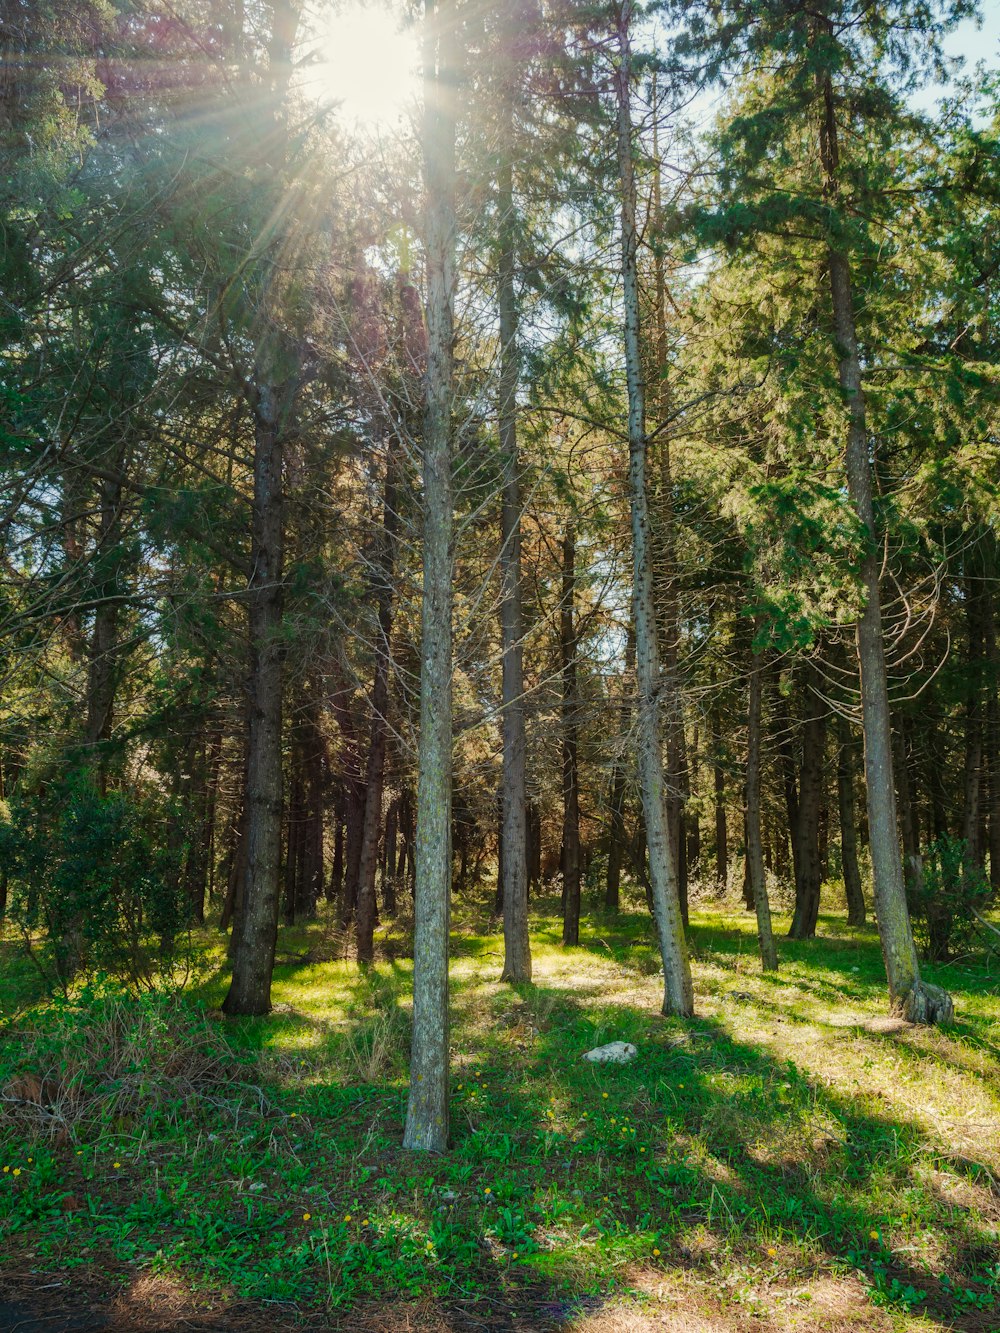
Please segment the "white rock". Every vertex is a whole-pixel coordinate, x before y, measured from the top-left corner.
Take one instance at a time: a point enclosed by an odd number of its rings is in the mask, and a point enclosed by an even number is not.
[[[638,1054],[637,1047],[630,1043],[616,1041],[593,1049],[585,1053],[582,1058],[593,1063],[604,1063],[625,1064],[631,1062]]]

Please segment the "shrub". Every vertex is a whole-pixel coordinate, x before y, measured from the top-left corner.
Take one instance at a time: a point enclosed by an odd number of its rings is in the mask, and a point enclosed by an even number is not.
[[[30,1137],[41,1135],[95,1138],[109,1125],[152,1125],[167,1121],[216,1127],[221,1119],[235,1121],[266,1112],[268,1103],[260,1082],[259,1061],[253,1054],[233,1051],[220,1024],[182,996],[151,993],[135,996],[106,983],[85,986],[71,1001],[59,997],[52,1004],[30,1011],[0,1033],[0,1130],[9,1125]]]
[[[45,972],[50,966],[63,988],[79,972],[107,974],[132,987],[149,987],[172,972],[179,938],[188,919],[180,883],[182,847],[168,834],[172,812],[161,796],[139,790],[100,792],[86,771],[75,771],[61,781],[42,784],[11,799],[0,822],[0,871],[7,874],[10,890],[9,914],[31,948],[41,932],[51,947],[43,957],[33,948],[33,956]]]
[[[981,928],[976,916],[988,907],[992,897],[991,886],[979,867],[971,861],[965,841],[945,835],[931,841],[924,854],[922,887],[910,890],[910,908],[917,940],[927,958],[933,961],[945,961],[954,955],[969,952]]]

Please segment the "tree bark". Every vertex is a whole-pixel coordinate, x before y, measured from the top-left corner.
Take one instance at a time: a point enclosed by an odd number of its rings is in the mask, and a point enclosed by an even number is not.
[[[804,693],[806,713],[802,728],[802,755],[798,793],[797,824],[795,835],[798,850],[795,907],[789,933],[790,939],[814,938],[818,918],[822,876],[820,837],[820,824],[823,801],[826,722],[825,706],[816,692],[808,687]]]
[[[517,984],[531,980],[532,967],[528,923],[526,740],[524,701],[520,464],[518,446],[516,394],[519,376],[518,317],[515,283],[516,255],[516,223],[513,186],[513,94],[508,77],[502,96],[502,159],[498,182],[498,205],[500,234],[499,277],[500,352],[499,433],[503,472],[501,538],[502,744],[500,893],[503,911],[504,961],[500,980]]]
[[[866,601],[857,625],[857,645],[860,670],[870,844],[873,868],[875,909],[886,969],[890,1003],[912,1021],[921,1023],[950,1022],[955,1012],[950,995],[922,981],[908,910],[897,830],[888,691],[880,601],[880,547],[874,510],[872,474],[860,356],[856,330],[850,266],[847,255],[831,243],[827,253],[834,335],[839,365],[839,377],[849,419],[845,455],[848,490],[851,502],[864,532],[864,548],[859,571]],[[820,74],[822,101],[819,151],[826,195],[831,206],[836,206],[839,194],[837,129],[831,75]],[[825,36],[834,42],[832,22],[824,19]]]
[[[620,905],[620,885],[622,865],[628,850],[628,841],[625,823],[625,805],[627,786],[627,750],[629,738],[631,712],[630,685],[635,663],[635,648],[634,627],[630,621],[627,633],[625,655],[625,676],[619,709],[619,737],[612,768],[609,799],[608,855],[604,905],[616,911]]]
[[[837,769],[838,807],[841,841],[841,862],[848,910],[847,923],[853,926],[864,926],[866,918],[866,908],[858,860],[854,776],[854,745],[849,721],[839,714],[837,720],[838,759]]]
[[[424,20],[424,165],[426,196],[426,292],[427,358],[424,380],[425,403],[423,437],[423,576],[416,852],[413,1024],[409,1094],[403,1145],[409,1149],[444,1151],[449,1133],[449,999],[448,972],[450,915],[452,760],[452,580],[453,576],[452,411],[455,282],[456,18],[452,4],[427,1]]]
[[[721,721],[717,702],[713,702],[711,716],[713,755],[714,816],[715,822],[716,854],[716,879],[720,888],[724,888],[728,880],[728,845],[725,780],[725,772],[720,762],[722,741],[721,734]]]
[[[629,490],[633,552],[633,616],[636,640],[639,770],[649,856],[652,897],[664,974],[663,1014],[693,1015],[693,985],[678,896],[676,872],[666,816],[660,710],[662,688],[652,585],[647,473],[647,443],[641,355],[637,251],[636,199],[630,102],[632,75],[630,30],[634,10],[631,0],[624,0],[618,18],[619,59],[614,73],[617,104],[617,141],[620,188],[623,297],[625,315],[624,342],[628,396]]]
[[[577,640],[574,611],[576,572],[576,542],[574,521],[570,519],[565,529],[562,546],[562,593],[560,605],[560,647],[562,698],[562,776],[563,818],[561,860],[563,883],[563,921],[562,944],[569,946],[578,946],[581,896],[581,853],[579,815],[578,728],[579,707],[577,671]]]
[[[394,443],[391,438],[387,442],[380,549],[375,559],[375,586],[373,590],[377,608],[374,681],[372,690],[370,740],[366,774],[365,801],[356,897],[357,953],[359,963],[371,963],[374,955],[374,934],[377,912],[375,885],[382,817],[383,784],[388,727],[389,687],[393,617],[393,588],[396,543],[399,525],[399,490]]]
[[[278,926],[282,829],[282,682],[283,450],[279,390],[265,378],[259,390],[255,413],[254,494],[252,520],[252,571],[249,585],[250,701],[245,822],[245,878],[241,911],[236,915],[232,948],[233,977],[222,1007],[226,1015],[261,1015],[271,1011],[270,991]]]
[[[752,645],[748,708],[748,739],[745,795],[746,799],[746,849],[748,874],[758,930],[758,943],[762,966],[764,972],[777,970],[778,960],[773,933],[763,857],[761,830],[761,746],[762,724],[762,653]],[[760,623],[758,619],[754,625],[754,639],[760,633]]]

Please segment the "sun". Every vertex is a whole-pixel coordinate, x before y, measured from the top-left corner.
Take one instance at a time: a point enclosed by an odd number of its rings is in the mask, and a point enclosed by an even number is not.
[[[368,128],[390,127],[398,123],[414,105],[419,85],[419,51],[415,31],[405,26],[401,14],[374,0],[371,4],[318,5],[314,22],[315,44],[308,76],[309,89],[318,101],[336,103],[343,120]]]

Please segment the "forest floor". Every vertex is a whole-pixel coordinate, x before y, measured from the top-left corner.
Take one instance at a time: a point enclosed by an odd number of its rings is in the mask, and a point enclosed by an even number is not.
[[[586,916],[580,949],[562,949],[555,900],[535,901],[534,984],[514,989],[498,984],[502,943],[487,915],[459,905],[454,937],[452,1151],[438,1158],[403,1153],[410,967],[405,922],[381,939],[381,960],[365,973],[340,957],[341,943],[327,921],[282,931],[271,1018],[227,1023],[216,1015],[227,975],[217,933],[196,938],[192,975],[182,995],[130,998],[91,989],[67,1003],[40,1003],[33,971],[9,938],[0,950],[0,1330],[328,1328],[482,1333],[569,1328],[582,1333],[778,1333],[1000,1328],[1000,997],[985,959],[927,969],[955,995],[958,1021],[950,1031],[925,1031],[888,1018],[877,935],[826,914],[813,942],[782,941],[780,973],[760,975],[751,917],[711,906],[692,913],[698,1018],[686,1023],[658,1016],[662,990],[648,917],[640,909]],[[624,1067],[594,1067],[579,1058],[590,1047],[615,1038],[636,1043],[639,1059]]]

